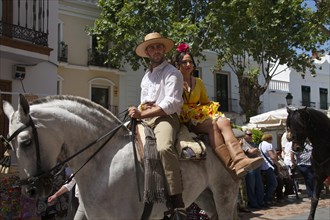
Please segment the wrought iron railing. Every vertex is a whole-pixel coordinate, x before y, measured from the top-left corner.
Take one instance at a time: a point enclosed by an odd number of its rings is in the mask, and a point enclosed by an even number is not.
[[[88,49],[88,65],[104,67],[110,67],[110,64],[107,62],[106,62],[108,59],[108,53],[106,52],[100,52],[95,49]]]
[[[65,62],[69,61],[68,60],[68,45],[64,43],[66,42],[61,41],[58,46],[58,61]]]
[[[316,106],[316,102],[301,101],[301,106],[311,107],[315,108]]]
[[[26,41],[40,46],[48,47],[49,20],[49,0],[36,0],[32,1],[28,0],[13,1],[9,0],[2,0],[2,7],[0,11],[0,36]]]

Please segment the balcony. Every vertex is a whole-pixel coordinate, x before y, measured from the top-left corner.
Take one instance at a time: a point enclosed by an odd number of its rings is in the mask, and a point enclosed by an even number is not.
[[[301,101],[301,106],[312,107],[312,108],[316,108],[316,102],[305,101]]]
[[[106,63],[106,62],[108,59],[108,53],[106,52],[100,52],[95,49],[88,49],[88,65],[91,66],[108,67],[110,67],[109,63]]]
[[[120,65],[117,65],[108,61],[109,59],[109,53],[107,52],[102,52],[98,51],[95,49],[90,48],[89,50],[88,48],[88,61],[87,65],[90,66],[94,66],[110,68],[119,69],[120,67]]]
[[[288,93],[289,91],[289,83],[287,82],[275,80],[271,80],[268,87],[268,90],[271,92]]]
[[[36,0],[32,1],[26,0],[17,1],[7,0],[2,0],[0,4],[0,45],[3,45],[9,47],[47,55],[49,56],[50,52],[53,49],[48,48],[49,20],[49,0]]]

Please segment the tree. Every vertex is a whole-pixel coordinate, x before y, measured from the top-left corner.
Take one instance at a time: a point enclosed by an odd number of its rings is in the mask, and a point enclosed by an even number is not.
[[[316,9],[316,13],[312,13],[310,21],[313,23],[316,23],[320,29],[326,36],[330,37],[330,18],[329,14],[330,8],[330,1],[328,0],[314,0]]]
[[[128,63],[134,70],[140,66],[139,58],[134,54],[134,49],[145,34],[154,31],[170,37],[177,42],[186,42],[190,44],[192,52],[198,57],[204,49],[210,49],[218,53],[218,59],[217,68],[221,69],[224,64],[228,64],[237,76],[239,84],[240,98],[240,105],[246,115],[246,120],[258,113],[258,108],[261,104],[260,97],[266,90],[279,64],[285,64],[304,74],[309,71],[315,75],[315,67],[310,56],[312,51],[319,51],[318,47],[326,42],[330,38],[319,28],[327,25],[328,19],[322,19],[316,24],[311,21],[319,14],[328,16],[323,10],[326,4],[320,4],[317,12],[303,6],[303,0],[187,0],[147,0],[141,1],[105,0],[99,0],[99,5],[102,11],[100,17],[95,23],[95,27],[88,29],[91,34],[98,36],[100,49],[110,41],[109,61],[113,66],[118,67]]]
[[[223,33],[217,34],[222,38],[214,38],[216,42],[212,42],[211,45],[216,46],[212,49],[226,48],[218,52],[219,56],[218,63],[219,68],[225,64],[229,65],[238,78],[240,94],[240,105],[246,115],[246,119],[248,122],[250,117],[258,113],[258,108],[261,104],[259,97],[265,92],[272,78],[277,74],[276,70],[280,64],[285,64],[295,69],[303,75],[309,70],[312,74],[316,74],[313,60],[307,55],[312,51],[317,51],[319,44],[323,44],[328,39],[319,30],[319,26],[307,21],[314,14],[311,10],[304,8],[301,1],[292,0],[288,1],[262,0],[242,0],[238,1],[227,1],[219,3],[221,8],[218,12],[214,24]]]

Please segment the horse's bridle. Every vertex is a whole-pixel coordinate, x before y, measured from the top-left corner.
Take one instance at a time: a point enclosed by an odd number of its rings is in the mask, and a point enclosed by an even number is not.
[[[293,136],[291,132],[291,139],[292,143],[297,143],[298,147],[295,148],[297,149],[293,150],[299,152],[303,151],[306,145],[305,140],[306,142],[307,134],[304,140],[303,141],[297,140],[297,135],[298,134],[294,135]],[[313,122],[311,121],[311,117],[309,111],[306,110],[306,113],[308,117],[307,119],[308,123],[309,123]],[[295,110],[293,113],[294,115],[296,111],[297,111],[299,110]],[[288,126],[290,129],[291,131],[291,128],[292,127]]]
[[[28,187],[27,191],[34,193],[38,185],[52,185],[52,179],[56,178],[56,177],[60,172],[66,163],[85,150],[91,146],[97,143],[101,140],[108,136],[109,137],[97,150],[82,166],[77,172],[105,146],[106,144],[114,135],[125,123],[121,123],[113,129],[107,133],[96,140],[92,142],[82,149],[73,155],[56,165],[52,168],[47,171],[42,171],[41,164],[40,148],[38,134],[35,124],[30,115],[29,116],[29,121],[16,130],[10,137],[6,138],[1,135],[0,138],[4,144],[8,148],[12,148],[13,152],[15,149],[11,146],[10,142],[18,136],[21,132],[30,127],[32,128],[33,140],[35,141],[37,162],[36,163],[37,171],[37,175],[20,180],[19,185],[27,185]],[[71,178],[74,176],[72,174]],[[59,172],[59,168],[61,168]]]
[[[4,144],[7,148],[11,148],[14,152],[16,150],[11,146],[10,142],[18,136],[21,132],[30,127],[32,128],[33,140],[35,141],[36,151],[36,157],[37,161],[36,163],[37,171],[37,175],[33,177],[29,177],[20,181],[20,185],[27,185],[31,187],[29,190],[33,189],[43,181],[43,184],[49,183],[51,178],[56,175],[50,175],[51,172],[42,172],[41,165],[40,147],[39,142],[38,133],[35,124],[30,115],[29,114],[29,119],[27,123],[23,125],[14,132],[10,137],[6,138],[2,136],[1,137],[2,140]]]

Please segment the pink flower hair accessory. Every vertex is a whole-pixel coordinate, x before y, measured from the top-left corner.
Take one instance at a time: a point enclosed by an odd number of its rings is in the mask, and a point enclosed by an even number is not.
[[[176,49],[179,53],[186,52],[189,50],[189,45],[185,43],[180,43],[177,47],[177,49]]]

